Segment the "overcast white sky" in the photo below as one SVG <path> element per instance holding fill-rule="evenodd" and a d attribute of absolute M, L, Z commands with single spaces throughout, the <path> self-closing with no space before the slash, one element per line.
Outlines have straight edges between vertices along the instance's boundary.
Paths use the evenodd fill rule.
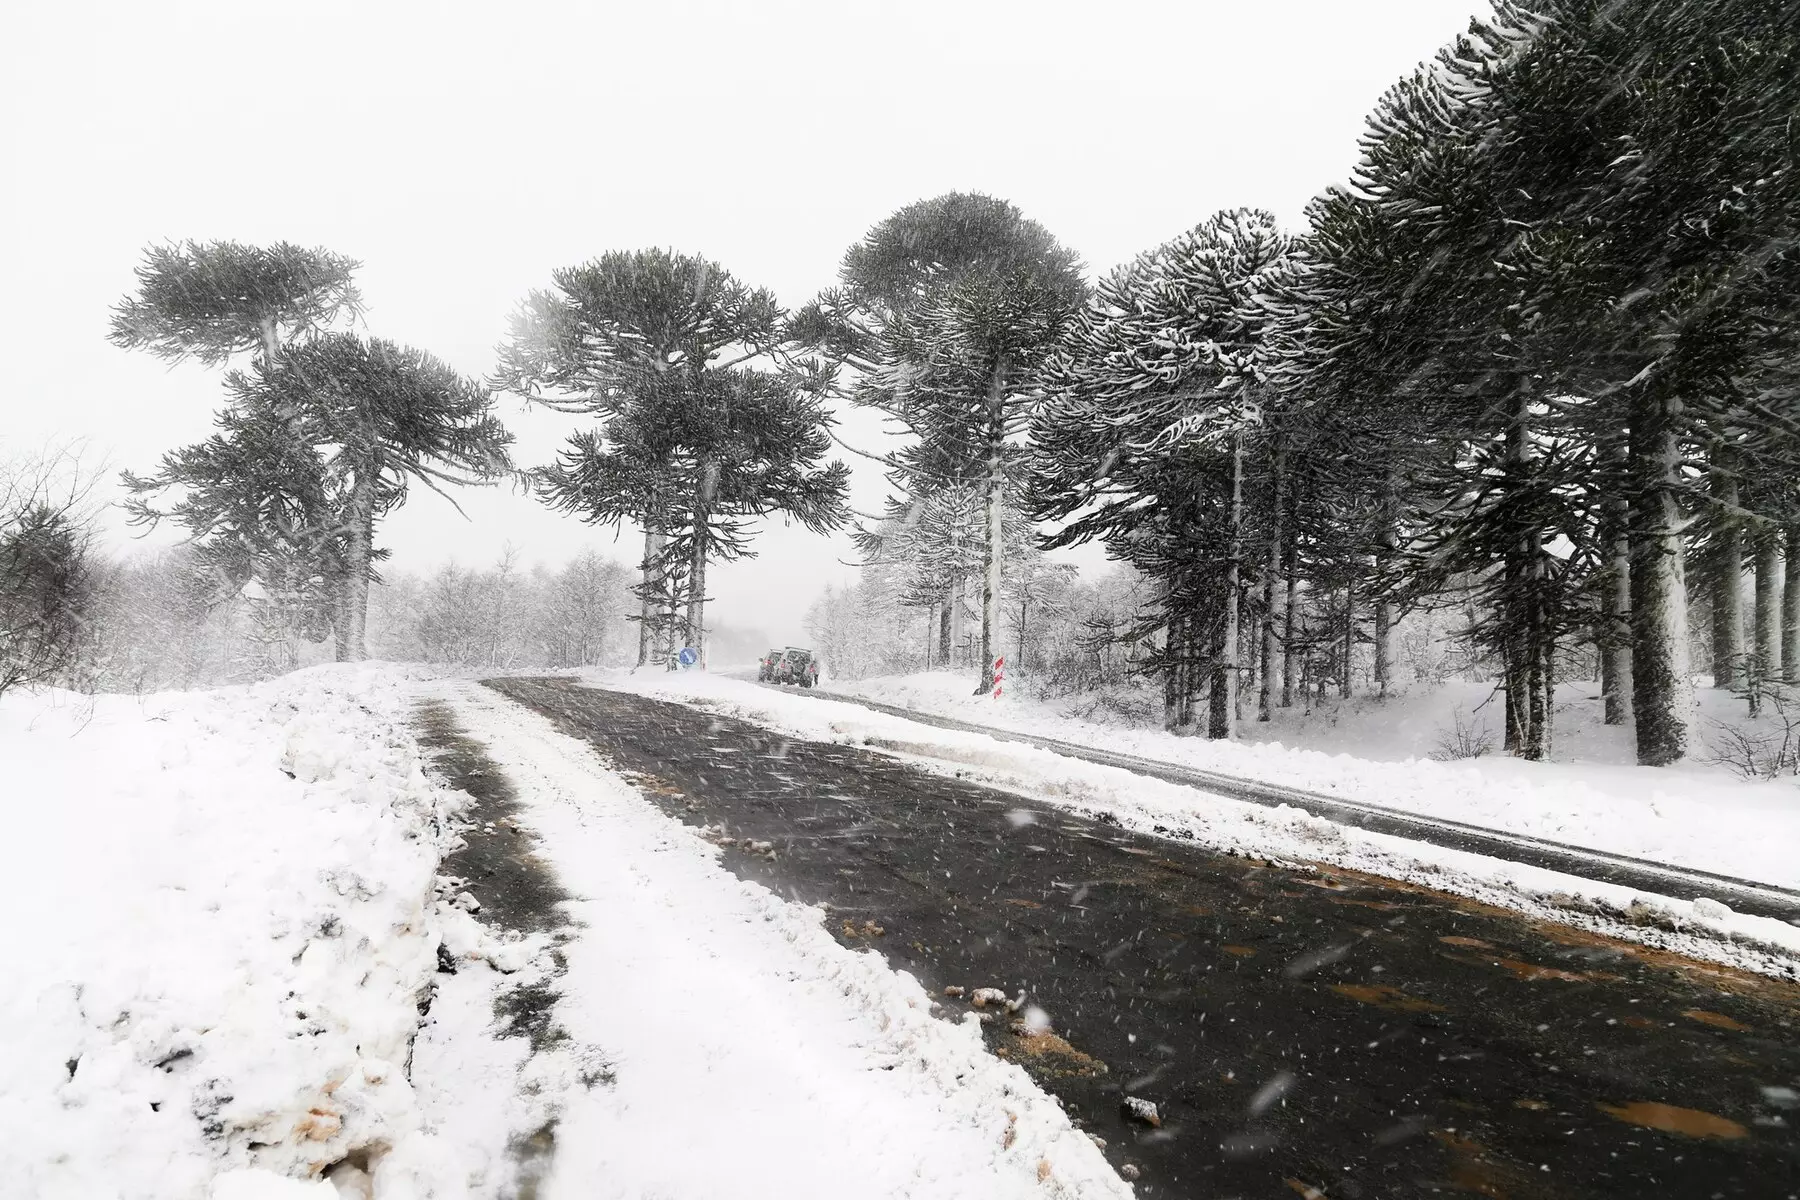
<path fill-rule="evenodd" d="M 118 466 L 150 469 L 165 449 L 206 436 L 221 393 L 215 373 L 118 351 L 104 341 L 109 307 L 127 292 L 146 243 L 185 238 L 319 244 L 361 259 L 368 331 L 429 349 L 474 376 L 488 373 L 509 311 L 556 268 L 614 249 L 658 245 L 705 254 L 795 306 L 832 280 L 843 249 L 898 206 L 949 190 L 980 190 L 1010 199 L 1082 255 L 1096 274 L 1234 204 L 1266 207 L 1297 228 L 1306 200 L 1350 171 L 1363 118 L 1386 87 L 1466 26 L 1477 0 L 1190 0 L 1186 3 L 644 3 L 82 3 L 10 4 L 0 26 L 0 339 L 0 440 L 18 448 L 79 436 Z M 491 491 L 463 498 L 469 521 L 423 491 L 380 529 L 399 570 L 489 562 L 509 540 L 531 561 L 560 562 L 581 545 L 612 537 L 547 512 L 527 496 Z M 715 619 L 796 642 L 805 606 L 824 583 L 851 580 L 848 542 L 776 527 L 763 538 L 760 560 L 714 569 Z M 578 418 L 520 409 L 504 402 L 524 463 L 546 461 Z M 882 492 L 877 468 L 859 460 L 854 503 L 874 509 Z"/>

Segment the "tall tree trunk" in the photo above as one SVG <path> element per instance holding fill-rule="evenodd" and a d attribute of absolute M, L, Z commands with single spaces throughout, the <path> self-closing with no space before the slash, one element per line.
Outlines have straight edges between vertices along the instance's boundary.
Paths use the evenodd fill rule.
<path fill-rule="evenodd" d="M 1524 682 L 1527 702 L 1526 741 L 1520 753 L 1529 761 L 1543 761 L 1549 758 L 1551 739 L 1554 644 L 1544 606 L 1542 588 L 1543 557 L 1535 530 L 1531 536 L 1532 547 L 1537 553 L 1529 565 L 1527 575 L 1533 587 L 1528 603 L 1527 677 Z"/>
<path fill-rule="evenodd" d="M 1503 712 L 1504 733 L 1503 738 L 1503 749 L 1509 753 L 1516 753 L 1523 743 L 1522 730 L 1523 718 L 1521 714 L 1523 710 L 1518 684 L 1520 672 L 1514 659 L 1516 647 L 1509 645 L 1503 653 L 1503 672 L 1501 686 L 1504 699 Z"/>
<path fill-rule="evenodd" d="M 1800 684 L 1800 524 L 1787 526 L 1785 535 L 1781 633 L 1782 679 L 1788 684 Z"/>
<path fill-rule="evenodd" d="M 1233 435 L 1230 454 L 1228 556 L 1224 581 L 1224 612 L 1213 679 L 1208 736 L 1217 739 L 1234 738 L 1238 679 L 1240 574 L 1243 543 L 1243 505 L 1242 501 L 1243 455 L 1241 436 Z"/>
<path fill-rule="evenodd" d="M 947 668 L 952 665 L 953 610 L 958 602 L 956 588 L 947 589 L 945 598 L 938 611 L 938 642 L 936 663 Z"/>
<path fill-rule="evenodd" d="M 655 584 L 652 573 L 661 549 L 661 538 L 655 530 L 653 521 L 647 519 L 643 557 L 640 564 L 641 575 L 639 623 L 639 640 L 637 666 L 642 667 L 650 660 L 654 642 L 654 608 L 653 593 Z"/>
<path fill-rule="evenodd" d="M 1295 642 L 1296 626 L 1299 610 L 1297 533 L 1290 519 L 1284 557 L 1285 597 L 1283 604 L 1283 622 L 1281 652 L 1281 707 L 1292 707 L 1294 703 L 1295 681 Z"/>
<path fill-rule="evenodd" d="M 686 645 L 695 651 L 697 668 L 704 670 L 706 662 L 705 615 L 705 589 L 706 561 L 709 551 L 708 538 L 704 527 L 695 530 L 689 578 L 690 588 L 685 619 Z"/>
<path fill-rule="evenodd" d="M 705 582 L 707 561 L 710 551 L 710 525 L 711 507 L 716 491 L 719 468 L 716 462 L 703 457 L 698 464 L 694 510 L 694 539 L 689 577 L 689 592 L 687 614 L 688 645 L 696 651 L 696 668 L 705 671 L 707 664 L 705 613 Z"/>
<path fill-rule="evenodd" d="M 1639 764 L 1662 766 L 1679 761 L 1687 755 L 1692 704 L 1692 683 L 1689 666 L 1682 535 L 1684 522 L 1678 499 L 1685 484 L 1680 438 L 1683 408 L 1680 398 L 1646 387 L 1633 390 L 1630 403 L 1630 611 L 1634 724 Z"/>
<path fill-rule="evenodd" d="M 1278 610 L 1286 595 L 1281 585 L 1282 534 L 1285 530 L 1287 492 L 1285 435 L 1278 420 L 1272 436 L 1271 470 L 1273 478 L 1271 509 L 1268 522 L 1267 550 L 1262 583 L 1262 607 L 1260 679 L 1258 699 L 1258 722 L 1270 722 L 1275 698 L 1275 677 L 1280 670 L 1278 624 L 1285 616 Z"/>
<path fill-rule="evenodd" d="M 1350 699 L 1353 694 L 1352 669 L 1355 643 L 1355 581 L 1346 579 L 1344 591 L 1344 618 L 1342 640 L 1339 690 L 1341 699 Z"/>
<path fill-rule="evenodd" d="M 1600 617 L 1595 639 L 1599 650 L 1605 725 L 1622 725 L 1631 722 L 1630 599 L 1628 521 L 1627 503 L 1623 497 L 1611 497 L 1602 503 L 1600 531 L 1604 566 L 1600 574 Z"/>
<path fill-rule="evenodd" d="M 1391 632 L 1393 623 L 1391 602 L 1384 593 L 1378 597 L 1372 608 L 1374 671 L 1374 679 L 1378 698 L 1387 698 L 1391 680 Z"/>
<path fill-rule="evenodd" d="M 352 626 L 349 614 L 349 587 L 347 579 L 335 581 L 334 588 L 335 593 L 329 601 L 330 605 L 334 645 L 334 659 L 338 662 L 353 661 L 351 652 Z"/>
<path fill-rule="evenodd" d="M 1756 685 L 1760 687 L 1762 682 L 1779 678 L 1784 665 L 1780 632 L 1781 571 L 1778 565 L 1779 531 L 1767 524 L 1758 526 L 1752 533 L 1755 579 L 1753 660 Z"/>
<path fill-rule="evenodd" d="M 956 665 L 958 661 L 955 656 L 960 654 L 966 639 L 966 630 L 967 616 L 964 603 L 966 580 L 958 576 L 953 588 L 951 620 L 952 654 L 951 665 Z"/>
<path fill-rule="evenodd" d="M 1547 704 L 1549 639 L 1547 615 L 1544 606 L 1544 555 L 1540 529 L 1522 527 L 1508 544 L 1505 565 L 1505 591 L 1501 599 L 1503 625 L 1509 648 L 1505 658 L 1509 676 L 1508 687 L 1512 696 L 1513 752 L 1530 761 L 1541 761 L 1546 754 L 1549 713 Z M 1506 472 L 1518 488 L 1528 487 L 1533 473 L 1531 433 L 1531 391 L 1519 387 L 1506 433 Z"/>
<path fill-rule="evenodd" d="M 1175 651 L 1180 642 L 1179 627 L 1181 618 L 1170 608 L 1166 608 L 1166 624 L 1163 679 L 1164 683 L 1164 728 L 1172 731 L 1179 728 L 1182 722 L 1182 710 L 1183 688 Z"/>
<path fill-rule="evenodd" d="M 1013 665 L 1015 672 L 1025 668 L 1025 655 L 1028 607 L 1029 601 L 1028 597 L 1022 597 L 1020 603 L 1016 657 Z"/>
<path fill-rule="evenodd" d="M 345 585 L 344 617 L 349 630 L 345 649 L 348 661 L 363 661 L 366 657 L 366 622 L 372 558 L 372 540 L 374 512 L 375 469 L 371 464 L 357 467 L 349 498 L 347 562 Z"/>
<path fill-rule="evenodd" d="M 982 596 L 983 601 L 981 643 L 982 672 L 977 694 L 991 693 L 994 686 L 994 662 L 999 636 L 1004 545 L 1003 538 L 1003 508 L 1005 488 L 1004 459 L 1006 416 L 1006 360 L 1004 354 L 995 361 L 987 396 L 986 433 L 985 557 Z"/>
<path fill-rule="evenodd" d="M 1715 514 L 1717 529 L 1708 578 L 1712 615 L 1711 635 L 1713 683 L 1714 688 L 1732 688 L 1738 684 L 1744 668 L 1744 631 L 1742 585 L 1743 547 L 1742 523 L 1733 510 L 1741 501 L 1735 452 L 1723 442 L 1713 452 L 1709 473 L 1709 493 L 1721 503 Z"/>
<path fill-rule="evenodd" d="M 1383 585 L 1372 608 L 1374 662 L 1373 671 L 1377 694 L 1381 698 L 1386 698 L 1391 684 L 1392 666 L 1391 632 L 1394 624 L 1393 607 L 1387 588 L 1395 568 L 1399 544 L 1399 486 L 1398 473 L 1390 459 L 1383 479 L 1381 499 L 1381 522 L 1376 579 Z"/>

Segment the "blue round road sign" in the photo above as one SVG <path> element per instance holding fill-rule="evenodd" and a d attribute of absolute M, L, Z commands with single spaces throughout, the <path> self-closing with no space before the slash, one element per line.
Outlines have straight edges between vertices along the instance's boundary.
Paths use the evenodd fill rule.
<path fill-rule="evenodd" d="M 678 654 L 678 661 L 684 666 L 692 666 L 697 662 L 698 658 L 697 652 L 691 647 L 683 647 Z"/>

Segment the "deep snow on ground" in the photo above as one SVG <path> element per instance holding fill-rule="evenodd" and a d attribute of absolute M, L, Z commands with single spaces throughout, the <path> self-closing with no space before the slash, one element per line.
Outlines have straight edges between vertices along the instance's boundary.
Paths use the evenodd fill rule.
<path fill-rule="evenodd" d="M 913 978 L 890 970 L 878 954 L 849 950 L 825 932 L 822 912 L 787 901 L 721 867 L 716 847 L 651 804 L 631 783 L 607 770 L 593 749 L 488 689 L 462 684 L 448 687 L 460 722 L 505 771 L 557 877 L 576 898 L 567 907 L 580 932 L 565 948 L 567 971 L 545 981 L 559 994 L 551 1014 L 559 1035 L 526 1067 L 538 1120 L 554 1119 L 555 1153 L 539 1197 L 756 1197 L 1125 1196 L 1131 1193 L 1091 1143 L 1021 1069 L 989 1055 L 971 1018 L 958 1025 L 931 1015 L 931 1000 Z"/>
<path fill-rule="evenodd" d="M 305 1194 L 282 1176 L 310 1176 L 361 1148 L 401 1144 L 418 1128 L 404 1067 L 421 997 L 436 965 L 431 908 L 445 797 L 425 781 L 405 722 L 410 686 L 402 670 L 364 666 L 313 668 L 256 686 L 139 698 L 15 692 L 0 702 L 0 762 L 4 762 L 14 915 L 0 1018 L 0 1193 L 33 1197 L 238 1198 Z"/>
<path fill-rule="evenodd" d="M 1277 711 L 1271 723 L 1258 724 L 1250 697 L 1237 742 L 1212 741 L 1134 725 L 1070 715 L 1096 706 L 1067 698 L 1045 701 L 1015 687 L 998 698 L 972 695 L 975 676 L 948 671 L 826 684 L 826 690 L 1007 729 L 1312 791 L 1365 803 L 1789 887 L 1800 885 L 1800 780 L 1746 781 L 1720 766 L 1691 763 L 1666 769 L 1634 766 L 1629 728 L 1604 726 L 1595 684 L 1577 683 L 1559 686 L 1556 762 L 1534 764 L 1498 752 L 1501 716 L 1487 684 L 1457 682 L 1402 693 L 1384 700 L 1369 696 Z M 1436 762 L 1432 757 L 1459 719 L 1495 749 L 1480 758 Z M 1701 689 L 1701 731 L 1718 722 L 1744 722 L 1743 701 L 1729 694 Z"/>
<path fill-rule="evenodd" d="M 928 768 L 1043 797 L 1089 814 L 1104 813 L 1140 830 L 1182 836 L 1221 850 L 1296 863 L 1327 863 L 1410 881 L 1606 933 L 1766 973 L 1800 978 L 1800 927 L 1781 921 L 1738 914 L 1712 900 L 1685 901 L 1447 848 L 1342 826 L 1296 807 L 1269 808 L 980 734 L 941 729 L 840 701 L 814 698 L 737 679 L 695 673 L 600 671 L 585 674 L 600 685 L 688 703 L 809 738 L 863 745 L 907 755 Z M 1377 764 L 1318 755 L 1355 779 L 1367 769 L 1379 787 L 1380 771 L 1391 771 L 1397 786 L 1409 772 L 1419 772 L 1430 792 L 1433 763 Z M 1067 731 L 1021 718 L 1018 727 L 1055 737 Z M 1115 731 L 1098 744 L 1114 750 L 1129 749 Z M 1304 753 L 1263 751 L 1277 765 Z M 1794 853 L 1791 840 L 1767 858 L 1775 862 Z M 1555 783 L 1547 785 L 1543 803 L 1554 803 Z M 1224 764 L 1202 760 L 1195 764 L 1229 770 Z M 1748 836 L 1765 837 L 1775 833 L 1752 830 Z M 1272 773 L 1275 782 L 1295 782 Z"/>
<path fill-rule="evenodd" d="M 716 863 L 716 850 L 601 765 L 592 751 L 484 688 L 433 680 L 424 669 L 368 664 L 310 668 L 262 685 L 138 698 L 16 692 L 0 700 L 0 749 L 15 917 L 0 1004 L 0 1195 L 63 1200 L 481 1200 L 536 1196 L 932 1196 L 947 1194 L 1129 1196 L 1089 1141 L 1019 1069 L 990 1056 L 973 1030 L 935 1018 L 917 983 L 835 943 L 817 913 L 738 880 Z M 499 936 L 459 906 L 439 867 L 467 816 L 467 798 L 427 776 L 410 724 L 417 700 L 450 690 L 495 743 L 576 898 L 561 971 L 547 935 Z M 558 992 L 548 1038 L 527 1040 L 496 1006 L 526 988 Z"/>

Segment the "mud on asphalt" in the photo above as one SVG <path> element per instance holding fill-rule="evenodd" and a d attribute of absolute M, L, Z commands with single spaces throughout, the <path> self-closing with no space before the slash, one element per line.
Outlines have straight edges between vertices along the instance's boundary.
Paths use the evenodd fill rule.
<path fill-rule="evenodd" d="M 1339 869 L 1293 870 L 1129 831 L 852 746 L 795 740 L 739 720 L 554 679 L 504 678 L 488 684 L 588 741 L 670 815 L 694 825 L 723 825 L 733 839 L 724 864 L 785 896 L 828 909 L 828 926 L 845 945 L 876 950 L 940 997 L 944 1016 L 959 1018 L 975 988 L 996 987 L 1049 1013 L 1050 1034 L 1021 1032 L 1005 1014 L 985 1026 L 992 1051 L 1021 1063 L 1095 1137 L 1115 1164 L 1139 1167 L 1142 1196 L 1383 1198 L 1470 1195 L 1492 1197 L 1800 1197 L 1800 987 L 1545 923 L 1457 897 Z M 1157 1104 L 1159 1128 L 1121 1114 L 1127 1095 Z"/>

